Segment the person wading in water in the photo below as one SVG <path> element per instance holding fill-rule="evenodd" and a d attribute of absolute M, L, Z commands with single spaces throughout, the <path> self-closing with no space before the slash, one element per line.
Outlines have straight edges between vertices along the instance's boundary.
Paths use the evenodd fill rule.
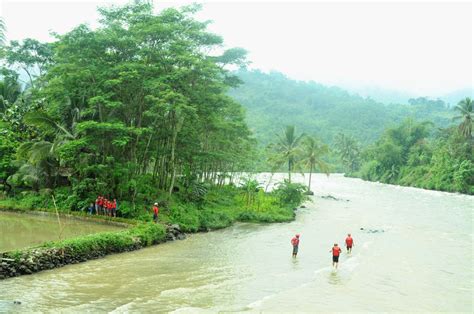
<path fill-rule="evenodd" d="M 296 258 L 298 252 L 299 240 L 300 235 L 298 234 L 297 234 L 291 239 L 291 243 L 293 247 L 293 251 L 292 256 Z"/>
<path fill-rule="evenodd" d="M 332 252 L 333 260 L 333 266 L 336 270 L 338 266 L 339 256 L 342 250 L 341 249 L 336 242 L 333 247 L 329 252 Z"/>
<path fill-rule="evenodd" d="M 353 237 L 352 239 L 351 234 L 348 234 L 348 235 L 345 241 L 348 255 L 350 253 L 351 253 L 354 242 L 353 241 Z"/>

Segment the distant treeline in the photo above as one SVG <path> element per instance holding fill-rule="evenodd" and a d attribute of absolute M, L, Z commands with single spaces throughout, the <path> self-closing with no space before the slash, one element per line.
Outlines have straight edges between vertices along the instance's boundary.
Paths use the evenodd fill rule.
<path fill-rule="evenodd" d="M 358 141 L 365 145 L 375 142 L 387 127 L 394 126 L 409 117 L 422 121 L 428 120 L 441 127 L 447 127 L 451 122 L 452 112 L 443 101 L 424 98 L 410 99 L 408 104 L 390 105 L 385 105 L 368 98 L 364 98 L 336 87 L 329 87 L 313 82 L 295 81 L 278 72 L 264 73 L 257 70 L 252 71 L 242 70 L 235 74 L 245 83 L 230 91 L 230 95 L 247 109 L 246 118 L 249 126 L 261 144 L 266 145 L 274 141 L 275 134 L 279 134 L 286 125 L 296 125 L 299 131 L 309 134 L 316 135 L 323 141 L 329 144 L 334 144 L 339 133 L 350 134 Z"/>

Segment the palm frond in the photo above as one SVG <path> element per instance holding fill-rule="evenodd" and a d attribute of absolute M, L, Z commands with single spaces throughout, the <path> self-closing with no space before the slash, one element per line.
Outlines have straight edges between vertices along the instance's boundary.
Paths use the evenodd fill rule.
<path fill-rule="evenodd" d="M 16 151 L 17 157 L 17 158 L 22 159 L 27 159 L 29 158 L 29 154 L 34 143 L 35 142 L 24 142 L 26 143 L 22 143 L 17 149 L 17 153 Z"/>
<path fill-rule="evenodd" d="M 6 39 L 5 35 L 5 31 L 6 29 L 5 24 L 2 18 L 0 18 L 0 46 L 3 46 L 5 43 L 5 39 Z"/>
<path fill-rule="evenodd" d="M 40 111 L 33 111 L 35 112 L 30 112 L 25 115 L 24 120 L 26 123 L 37 127 L 47 132 L 60 132 L 71 139 L 75 138 L 69 131 L 59 124 L 51 117 L 47 113 Z"/>
<path fill-rule="evenodd" d="M 39 142 L 35 142 L 32 146 L 30 150 L 29 159 L 28 159 L 31 164 L 36 165 L 48 158 L 53 156 L 52 155 L 52 150 L 53 144 L 50 142 L 45 141 L 41 141 Z"/>

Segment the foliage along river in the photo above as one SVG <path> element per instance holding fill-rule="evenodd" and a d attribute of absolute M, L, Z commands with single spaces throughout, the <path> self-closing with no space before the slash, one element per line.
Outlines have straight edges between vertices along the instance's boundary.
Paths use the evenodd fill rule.
<path fill-rule="evenodd" d="M 472 256 L 473 197 L 469 196 L 372 183 L 331 174 L 329 178 L 319 175 L 314 178 L 313 189 L 316 193 L 313 203 L 306 204 L 307 208 L 298 210 L 297 220 L 291 223 L 265 225 L 239 224 L 227 229 L 209 233 L 192 235 L 187 240 L 175 242 L 31 275 L 0 281 L 0 311 L 49 311 L 53 310 L 106 312 L 169 311 L 186 312 L 209 311 L 390 311 L 453 311 L 472 312 L 473 279 Z M 335 241 L 342 244 L 347 232 L 353 233 L 355 244 L 352 256 L 342 255 L 338 272 L 332 272 L 330 248 Z M 297 259 L 291 259 L 290 239 L 296 232 L 301 233 L 300 251 Z M 328 194 L 347 201 L 339 201 L 318 197 Z M 12 305 L 14 299 L 20 301 L 22 305 Z M 368 229 L 384 231 L 372 233 Z"/>

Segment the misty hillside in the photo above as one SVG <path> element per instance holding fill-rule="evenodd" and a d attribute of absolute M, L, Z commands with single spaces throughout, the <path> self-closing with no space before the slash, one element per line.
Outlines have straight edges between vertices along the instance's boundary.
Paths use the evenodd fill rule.
<path fill-rule="evenodd" d="M 452 111 L 448 109 L 445 103 L 441 101 L 433 101 L 423 98 L 411 99 L 409 104 L 401 105 L 385 105 L 369 98 L 365 98 L 336 87 L 329 87 L 313 82 L 305 82 L 292 80 L 277 72 L 265 73 L 256 70 L 252 71 L 241 70 L 237 74 L 243 82 L 241 86 L 230 91 L 230 95 L 245 107 L 247 111 L 247 119 L 249 126 L 254 132 L 261 143 L 266 144 L 272 141 L 276 133 L 280 133 L 285 125 L 295 125 L 298 131 L 316 135 L 330 144 L 333 140 L 334 136 L 340 132 L 352 135 L 365 144 L 375 141 L 385 128 L 396 124 L 408 117 L 412 117 L 418 120 L 431 120 L 438 126 L 445 126 L 451 123 Z"/>
<path fill-rule="evenodd" d="M 376 101 L 388 104 L 394 103 L 395 104 L 401 104 L 408 103 L 411 98 L 417 98 L 413 94 L 396 90 L 392 90 L 379 87 L 362 86 L 358 87 L 344 88 L 353 93 L 359 94 L 364 97 L 368 97 L 373 99 Z M 454 106 L 462 99 L 469 97 L 472 99 L 474 96 L 474 90 L 471 88 L 464 88 L 447 93 L 443 94 L 439 94 L 435 96 L 425 97 L 433 99 L 439 99 L 443 101 L 450 107 Z"/>
<path fill-rule="evenodd" d="M 458 90 L 444 95 L 440 98 L 451 106 L 451 107 L 455 105 L 462 99 L 469 97 L 472 99 L 474 98 L 474 89 L 470 88 L 466 88 L 464 89 Z"/>

